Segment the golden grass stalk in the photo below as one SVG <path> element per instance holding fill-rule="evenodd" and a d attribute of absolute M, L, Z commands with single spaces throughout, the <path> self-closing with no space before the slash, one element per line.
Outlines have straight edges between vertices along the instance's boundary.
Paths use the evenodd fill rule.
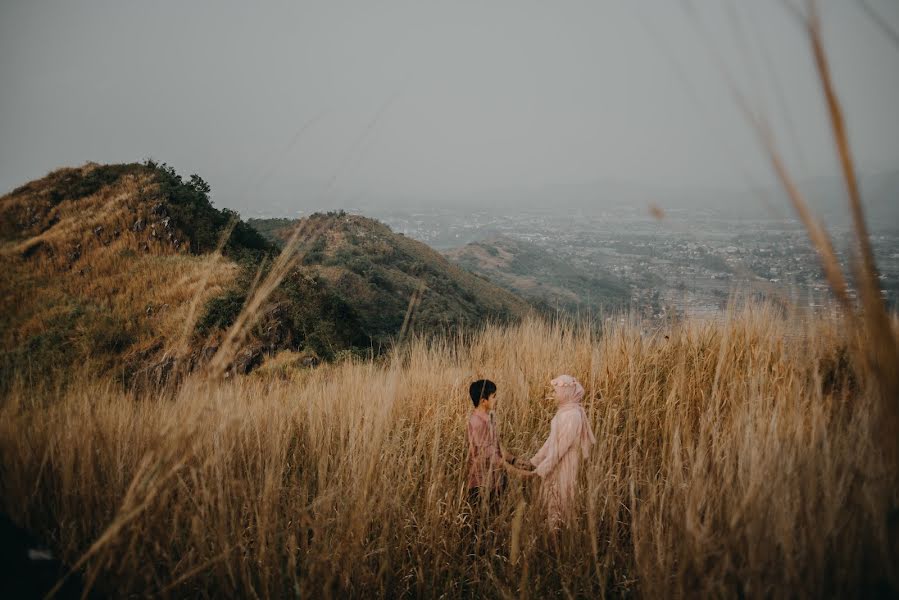
<path fill-rule="evenodd" d="M 191 335 L 196 326 L 198 307 L 211 278 L 215 272 L 218 263 L 222 257 L 222 252 L 230 237 L 239 221 L 236 215 L 232 217 L 222 233 L 216 248 L 211 254 L 209 267 L 205 269 L 198 285 L 198 290 L 193 296 L 190 302 L 181 335 L 176 345 L 176 351 L 179 356 L 183 356 L 187 353 Z"/>
<path fill-rule="evenodd" d="M 321 234 L 321 224 L 316 229 L 312 220 L 306 220 L 294 229 L 282 251 L 274 261 L 269 271 L 259 284 L 252 289 L 243 308 L 233 324 L 226 333 L 223 341 L 209 363 L 207 370 L 214 377 L 220 377 L 224 375 L 259 316 L 269 297 L 281 283 L 302 256 L 302 248 L 315 241 Z"/>
<path fill-rule="evenodd" d="M 822 41 L 820 21 L 817 4 L 814 0 L 808 0 L 806 25 L 823 93 L 826 99 L 833 135 L 846 188 L 856 241 L 861 260 L 856 270 L 856 276 L 862 301 L 864 321 L 870 346 L 866 354 L 875 373 L 883 397 L 885 426 L 883 436 L 885 448 L 892 456 L 895 465 L 899 466 L 899 376 L 899 343 L 890 326 L 890 319 L 877 282 L 877 269 L 864 215 L 860 191 L 842 109 L 832 81 L 829 65 Z"/>

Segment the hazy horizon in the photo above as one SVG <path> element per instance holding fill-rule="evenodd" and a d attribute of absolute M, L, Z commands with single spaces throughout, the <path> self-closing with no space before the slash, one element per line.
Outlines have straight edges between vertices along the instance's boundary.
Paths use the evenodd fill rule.
<path fill-rule="evenodd" d="M 724 72 L 739 84 L 753 106 L 772 120 L 781 149 L 798 180 L 837 175 L 831 135 L 807 41 L 800 24 L 780 2 L 674 3 L 657 0 L 640 3 L 495 4 L 394 2 L 377 6 L 366 3 L 285 2 L 223 7 L 213 3 L 25 2 L 0 6 L 0 194 L 59 167 L 95 162 L 166 161 L 182 173 L 200 173 L 212 186 L 215 203 L 250 216 L 365 204 L 376 207 L 396 198 L 432 207 L 465 199 L 477 201 L 496 190 L 531 190 L 521 202 L 540 203 L 540 189 L 607 182 L 666 189 L 745 189 L 773 184 L 768 165 L 726 82 Z M 856 2 L 821 1 L 824 38 L 860 171 L 872 173 L 899 170 L 899 51 Z M 890 27 L 899 28 L 899 4 L 869 1 Z"/>

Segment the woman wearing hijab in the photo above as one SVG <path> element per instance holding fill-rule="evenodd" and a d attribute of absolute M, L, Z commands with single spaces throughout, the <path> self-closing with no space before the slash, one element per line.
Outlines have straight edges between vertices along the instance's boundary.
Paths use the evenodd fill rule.
<path fill-rule="evenodd" d="M 584 387 L 571 375 L 561 375 L 551 381 L 558 407 L 555 415 L 552 420 L 549 437 L 531 461 L 537 475 L 542 478 L 541 495 L 547 511 L 548 523 L 551 529 L 557 529 L 562 521 L 569 517 L 573 508 L 580 460 L 588 457 L 591 446 L 596 442 L 581 401 L 584 395 Z"/>

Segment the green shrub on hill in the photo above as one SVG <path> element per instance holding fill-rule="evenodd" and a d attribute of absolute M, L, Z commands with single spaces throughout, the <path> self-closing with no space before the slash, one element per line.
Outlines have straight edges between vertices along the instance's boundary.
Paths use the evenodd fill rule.
<path fill-rule="evenodd" d="M 197 321 L 196 326 L 196 333 L 202 336 L 210 335 L 215 330 L 224 329 L 232 325 L 237 318 L 246 300 L 246 284 L 229 290 L 223 294 L 212 298 L 206 303 L 203 313 Z"/>
<path fill-rule="evenodd" d="M 370 347 L 371 340 L 365 333 L 365 327 L 356 311 L 348 300 L 341 296 L 319 277 L 311 276 L 295 270 L 281 285 L 274 299 L 284 308 L 283 318 L 289 328 L 294 339 L 293 346 L 298 349 L 312 350 L 322 358 L 329 359 L 334 358 L 339 351 L 352 348 L 365 350 Z"/>
<path fill-rule="evenodd" d="M 252 261 L 275 250 L 275 246 L 252 227 L 240 219 L 239 213 L 227 208 L 219 210 L 214 207 L 209 197 L 211 189 L 208 183 L 198 175 L 192 174 L 186 181 L 169 165 L 148 160 L 144 165 L 154 170 L 161 197 L 165 201 L 167 210 L 179 229 L 189 234 L 191 251 L 196 254 L 211 252 L 217 247 L 225 230 L 232 222 L 237 222 L 223 250 L 235 259 Z"/>

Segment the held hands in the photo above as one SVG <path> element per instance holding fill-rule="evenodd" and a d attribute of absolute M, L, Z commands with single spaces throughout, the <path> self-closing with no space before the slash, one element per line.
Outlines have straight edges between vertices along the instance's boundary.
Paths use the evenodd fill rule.
<path fill-rule="evenodd" d="M 537 474 L 530 462 L 519 457 L 511 456 L 505 464 L 506 470 L 515 475 L 525 478 L 535 477 Z"/>
<path fill-rule="evenodd" d="M 504 461 L 503 467 L 510 473 L 523 478 L 527 478 L 538 477 L 534 467 L 528 460 L 510 453 L 501 443 L 500 448 Z"/>
<path fill-rule="evenodd" d="M 535 471 L 518 468 L 509 463 L 505 463 L 504 468 L 510 473 L 523 478 L 527 478 L 534 477 L 537 475 Z"/>

